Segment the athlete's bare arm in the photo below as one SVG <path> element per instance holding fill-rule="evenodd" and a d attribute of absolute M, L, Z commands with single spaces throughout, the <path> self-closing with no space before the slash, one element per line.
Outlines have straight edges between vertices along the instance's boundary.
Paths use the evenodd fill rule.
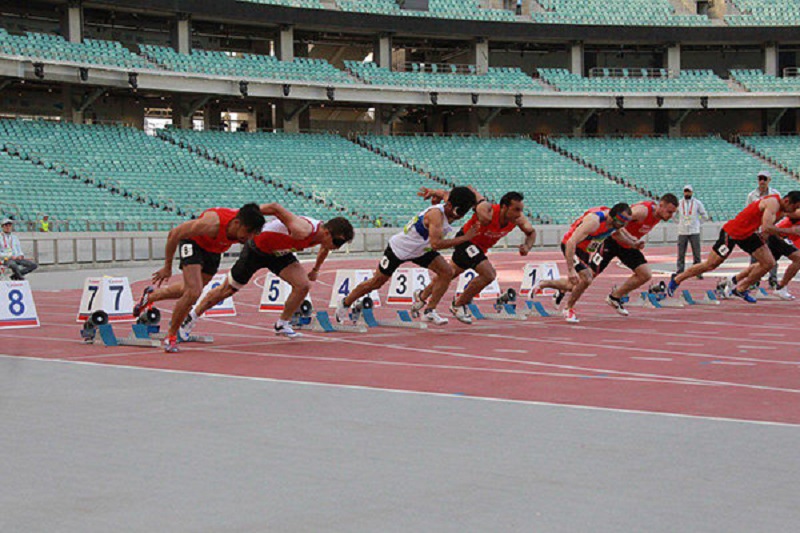
<path fill-rule="evenodd" d="M 600 221 L 597 215 L 590 213 L 585 216 L 580 224 L 565 245 L 564 255 L 567 262 L 567 270 L 570 283 L 577 284 L 579 280 L 575 265 L 575 253 L 577 245 L 588 238 L 591 234 L 597 231 L 600 227 Z"/>
<path fill-rule="evenodd" d="M 152 275 L 152 280 L 155 285 L 159 286 L 171 277 L 172 273 L 172 265 L 174 256 L 180 241 L 197 236 L 207 236 L 212 237 L 216 236 L 219 231 L 220 219 L 216 212 L 212 211 L 208 211 L 197 219 L 185 222 L 172 229 L 168 234 L 165 251 L 165 257 L 164 266 Z"/>
<path fill-rule="evenodd" d="M 484 199 L 480 196 L 479 202 L 474 209 L 474 210 L 481 225 L 487 225 L 491 223 L 493 216 L 493 209 L 492 204 L 487 201 L 481 201 Z"/>
<path fill-rule="evenodd" d="M 435 205 L 447 200 L 448 196 L 448 192 L 442 189 L 433 189 L 425 187 L 421 187 L 417 194 L 419 196 L 426 200 L 430 199 L 432 204 Z"/>
<path fill-rule="evenodd" d="M 439 209 L 428 211 L 425 215 L 423 221 L 429 232 L 429 240 L 433 250 L 439 250 L 448 248 L 452 248 L 470 240 L 477 234 L 477 228 L 474 224 L 464 235 L 450 239 L 444 239 L 443 230 L 444 215 Z"/>
<path fill-rule="evenodd" d="M 780 229 L 775 226 L 777 215 L 780 209 L 780 204 L 778 200 L 774 198 L 767 198 L 762 200 L 761 207 L 763 211 L 761 229 L 762 234 L 767 235 L 777 235 L 780 233 Z"/>
<path fill-rule="evenodd" d="M 535 244 L 536 238 L 536 233 L 535 229 L 528 219 L 523 215 L 518 218 L 517 227 L 524 233 L 526 237 L 523 243 L 519 247 L 519 252 L 521 256 L 526 256 Z"/>
<path fill-rule="evenodd" d="M 800 225 L 796 225 L 789 228 L 777 228 L 781 235 L 800 235 Z M 800 220 L 800 210 L 787 214 L 787 218 L 789 218 L 795 225 Z"/>
<path fill-rule="evenodd" d="M 644 248 L 645 242 L 635 238 L 623 228 L 613 234 L 613 239 L 623 245 L 640 249 Z M 637 205 L 632 207 L 632 215 L 630 222 L 641 222 L 647 217 L 648 209 L 643 205 Z"/>
<path fill-rule="evenodd" d="M 310 281 L 316 281 L 320 270 L 329 253 L 329 250 L 323 246 L 321 246 L 318 252 L 315 263 L 311 270 L 309 271 L 308 276 Z"/>
<path fill-rule="evenodd" d="M 274 216 L 280 220 L 287 228 L 291 237 L 300 240 L 307 238 L 313 232 L 313 227 L 310 222 L 296 215 L 277 203 L 272 203 L 268 204 L 264 204 L 260 206 L 261 213 L 266 216 Z"/>

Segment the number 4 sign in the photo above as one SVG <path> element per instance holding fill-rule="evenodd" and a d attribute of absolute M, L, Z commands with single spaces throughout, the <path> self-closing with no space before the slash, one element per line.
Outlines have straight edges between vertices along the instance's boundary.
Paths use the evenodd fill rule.
<path fill-rule="evenodd" d="M 107 313 L 111 322 L 118 321 L 128 321 L 134 319 L 132 312 L 133 308 L 133 299 L 131 289 L 127 277 L 114 278 L 110 277 L 87 278 L 84 285 L 77 321 L 82 323 L 95 311 L 101 310 Z"/>
<path fill-rule="evenodd" d="M 11 328 L 38 327 L 39 323 L 37 312 L 28 281 L 2 281 L 0 284 L 0 329 Z"/>
<path fill-rule="evenodd" d="M 330 301 L 329 306 L 333 308 L 337 307 L 340 300 L 348 295 L 352 289 L 362 282 L 372 277 L 374 271 L 368 270 L 338 270 L 336 276 Z M 371 291 L 369 295 L 373 302 L 373 307 L 380 307 L 381 303 L 378 291 Z"/>

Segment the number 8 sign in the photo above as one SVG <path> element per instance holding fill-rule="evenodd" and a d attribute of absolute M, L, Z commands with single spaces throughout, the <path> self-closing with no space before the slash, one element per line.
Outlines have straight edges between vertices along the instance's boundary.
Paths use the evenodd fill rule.
<path fill-rule="evenodd" d="M 39 327 L 39 322 L 37 312 L 28 281 L 2 281 L 0 284 L 0 329 L 12 328 Z"/>

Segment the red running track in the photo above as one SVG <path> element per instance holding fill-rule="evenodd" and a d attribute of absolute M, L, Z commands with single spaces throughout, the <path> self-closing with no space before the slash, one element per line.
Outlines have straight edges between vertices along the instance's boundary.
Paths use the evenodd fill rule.
<path fill-rule="evenodd" d="M 425 331 L 381 328 L 362 334 L 307 333 L 302 339 L 290 340 L 275 337 L 272 330 L 275 314 L 256 312 L 262 288 L 252 284 L 236 296 L 237 318 L 204 320 L 196 332 L 215 335 L 214 345 L 183 345 L 181 354 L 164 354 L 160 350 L 83 344 L 75 320 L 81 291 L 35 292 L 42 328 L 0 331 L 4 355 L 9 355 L 183 371 L 514 400 L 783 423 L 800 424 L 800 350 L 793 335 L 799 302 L 764 301 L 754 305 L 729 300 L 717 307 L 688 307 L 681 309 L 631 309 L 632 317 L 620 317 L 602 301 L 612 284 L 620 283 L 628 272 L 614 265 L 591 287 L 578 307 L 582 323 L 570 326 L 560 317 L 532 318 L 525 322 L 482 322 L 468 327 L 451 319 L 450 324 Z M 525 262 L 561 259 L 557 252 L 540 252 L 525 259 L 509 252 L 492 255 L 502 287 L 518 287 Z M 374 268 L 376 260 L 330 260 L 311 294 L 319 310 L 328 302 L 336 268 Z M 716 279 L 686 282 L 683 287 L 697 292 L 714 286 Z M 650 262 L 671 262 L 671 257 L 650 250 Z M 384 317 L 403 307 L 385 306 L 376 313 Z M 137 297 L 145 282 L 137 282 L 132 289 Z M 115 326 L 119 334 L 128 327 L 121 324 Z M 447 316 L 445 302 L 439 308 Z M 256 280 L 263 284 L 264 272 Z"/>

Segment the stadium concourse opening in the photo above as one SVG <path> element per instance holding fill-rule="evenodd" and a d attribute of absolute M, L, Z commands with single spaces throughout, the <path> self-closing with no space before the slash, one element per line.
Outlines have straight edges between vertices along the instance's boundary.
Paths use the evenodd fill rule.
<path fill-rule="evenodd" d="M 792 531 L 800 520 L 796 503 L 800 350 L 793 335 L 798 306 L 795 274 L 800 268 L 800 0 L 703 2 L 680 0 L 254 0 L 148 1 L 5 0 L 0 7 L 0 389 L 0 522 L 2 531 L 581 531 Z"/>

